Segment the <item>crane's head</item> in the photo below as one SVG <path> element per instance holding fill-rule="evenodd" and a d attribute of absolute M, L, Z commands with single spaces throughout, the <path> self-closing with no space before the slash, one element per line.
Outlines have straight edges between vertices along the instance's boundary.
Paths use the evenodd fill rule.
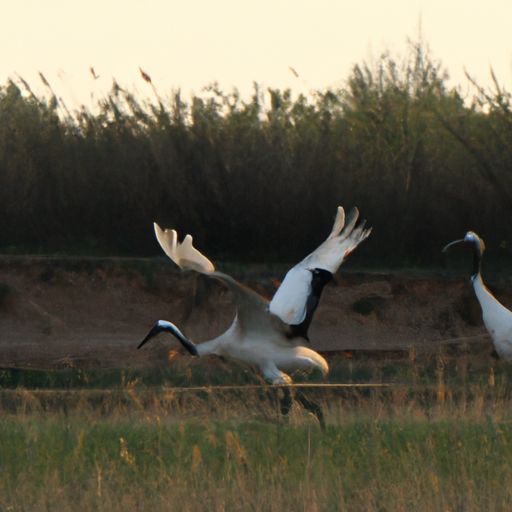
<path fill-rule="evenodd" d="M 465 236 L 464 239 L 465 242 L 473 243 L 477 251 L 478 251 L 481 256 L 485 250 L 485 244 L 482 238 L 479 237 L 479 235 L 472 231 L 468 231 Z"/>
<path fill-rule="evenodd" d="M 473 244 L 474 250 L 473 275 L 475 275 L 479 273 L 481 269 L 481 262 L 482 256 L 485 250 L 485 244 L 483 240 L 479 236 L 479 235 L 472 231 L 468 231 L 463 239 L 459 239 L 451 242 L 444 246 L 442 252 L 446 252 L 450 247 L 456 244 L 464 242 Z"/>
<path fill-rule="evenodd" d="M 198 352 L 196 347 L 193 342 L 189 339 L 181 332 L 177 326 L 172 323 L 168 321 L 162 320 L 158 320 L 146 336 L 140 343 L 136 349 L 139 349 L 144 345 L 151 339 L 162 332 L 168 332 L 176 337 L 188 352 L 197 357 Z"/>
<path fill-rule="evenodd" d="M 468 231 L 463 239 L 459 239 L 451 242 L 444 246 L 442 251 L 445 252 L 452 246 L 459 243 L 465 242 L 474 244 L 475 249 L 481 256 L 485 249 L 485 244 L 483 240 L 479 236 L 479 235 L 472 231 Z"/>

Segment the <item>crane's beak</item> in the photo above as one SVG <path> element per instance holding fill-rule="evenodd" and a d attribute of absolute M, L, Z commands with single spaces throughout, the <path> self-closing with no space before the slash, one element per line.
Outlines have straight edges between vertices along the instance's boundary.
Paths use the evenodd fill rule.
<path fill-rule="evenodd" d="M 460 239 L 453 241 L 444 246 L 442 250 L 443 253 L 447 251 L 450 247 L 454 245 L 466 241 L 463 239 Z"/>
<path fill-rule="evenodd" d="M 164 330 L 158 325 L 160 324 L 156 323 L 153 327 L 141 342 L 137 347 L 137 349 L 139 349 L 144 345 L 152 338 Z"/>

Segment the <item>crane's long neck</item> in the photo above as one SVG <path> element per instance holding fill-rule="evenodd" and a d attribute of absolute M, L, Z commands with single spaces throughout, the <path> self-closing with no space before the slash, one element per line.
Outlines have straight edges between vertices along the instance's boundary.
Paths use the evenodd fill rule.
<path fill-rule="evenodd" d="M 482 251 L 478 243 L 475 242 L 473 250 L 473 265 L 471 279 L 475 293 L 483 310 L 484 309 L 489 306 L 495 300 L 492 294 L 484 284 L 481 273 L 482 267 Z"/>
<path fill-rule="evenodd" d="M 471 279 L 473 280 L 478 276 L 480 276 L 480 280 L 481 280 L 482 258 L 482 253 L 479 247 L 475 244 L 474 250 L 473 253 L 473 266 Z"/>
<path fill-rule="evenodd" d="M 481 274 L 478 273 L 472 277 L 472 282 L 475 294 L 481 306 L 483 319 L 486 326 L 489 331 L 493 331 L 496 326 L 495 323 L 497 318 L 503 318 L 503 315 L 509 316 L 510 314 L 509 310 L 497 299 L 487 287 L 483 281 Z"/>
<path fill-rule="evenodd" d="M 146 336 L 137 347 L 139 349 L 144 345 L 150 340 L 162 332 L 168 332 L 177 338 L 186 350 L 191 354 L 195 356 L 199 355 L 197 349 L 196 345 L 187 337 L 183 334 L 177 326 L 170 322 L 165 320 L 158 320 Z"/>
<path fill-rule="evenodd" d="M 477 298 L 481 306 L 483 312 L 487 311 L 491 308 L 495 308 L 499 303 L 497 300 L 487 287 L 483 281 L 481 273 L 482 267 L 482 251 L 478 244 L 475 244 L 473 254 L 473 266 L 471 280 Z"/>
<path fill-rule="evenodd" d="M 496 300 L 490 291 L 484 283 L 480 272 L 476 272 L 478 273 L 472 275 L 471 279 L 476 296 L 479 302 L 483 309 L 489 304 L 495 302 Z"/>

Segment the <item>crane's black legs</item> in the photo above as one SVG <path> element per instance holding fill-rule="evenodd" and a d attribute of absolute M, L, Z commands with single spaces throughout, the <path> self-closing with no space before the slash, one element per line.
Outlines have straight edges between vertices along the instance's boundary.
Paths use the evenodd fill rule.
<path fill-rule="evenodd" d="M 284 387 L 283 389 L 282 387 L 283 396 L 279 399 L 280 405 L 280 410 L 282 415 L 285 416 L 289 413 L 293 404 L 293 398 L 290 390 L 288 387 Z"/>
<path fill-rule="evenodd" d="M 318 420 L 322 430 L 325 430 L 325 421 L 323 411 L 319 404 L 307 398 L 303 392 L 298 388 L 294 390 L 294 394 L 292 396 L 292 390 L 288 387 L 282 387 L 283 396 L 279 398 L 280 411 L 283 416 L 287 416 L 289 413 L 293 404 L 294 399 L 304 407 L 308 411 L 312 413 Z"/>
<path fill-rule="evenodd" d="M 307 398 L 301 390 L 297 388 L 295 396 L 296 400 L 307 410 L 313 414 L 318 420 L 321 428 L 324 432 L 325 428 L 325 422 L 323 412 L 321 406 L 317 403 Z"/>

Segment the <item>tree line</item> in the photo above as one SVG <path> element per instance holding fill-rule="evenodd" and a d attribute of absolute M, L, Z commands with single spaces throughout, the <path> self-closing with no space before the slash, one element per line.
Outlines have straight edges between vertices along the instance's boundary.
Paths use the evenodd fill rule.
<path fill-rule="evenodd" d="M 457 88 L 447 87 L 448 75 L 422 44 L 412 44 L 403 60 L 385 53 L 372 64 L 355 65 L 344 86 L 295 97 L 289 90 L 265 89 L 255 83 L 252 97 L 244 100 L 235 89 L 226 93 L 214 85 L 186 101 L 177 90 L 164 98 L 154 88 L 154 100 L 141 100 L 115 82 L 109 94 L 100 100 L 94 113 L 84 107 L 72 112 L 53 93 L 38 97 L 22 78 L 0 86 L 0 251 L 128 255 L 160 254 L 152 233 L 152 221 L 193 234 L 198 246 L 217 259 L 291 261 L 304 255 L 328 234 L 337 205 L 358 206 L 375 230 L 358 255 L 361 262 L 389 265 L 398 264 L 422 265 L 440 261 L 440 246 L 471 228 L 482 235 L 495 255 L 509 256 L 512 228 L 509 218 L 512 201 L 512 98 L 493 75 L 494 86 L 487 91 L 469 77 L 475 95 L 465 99 Z"/>

